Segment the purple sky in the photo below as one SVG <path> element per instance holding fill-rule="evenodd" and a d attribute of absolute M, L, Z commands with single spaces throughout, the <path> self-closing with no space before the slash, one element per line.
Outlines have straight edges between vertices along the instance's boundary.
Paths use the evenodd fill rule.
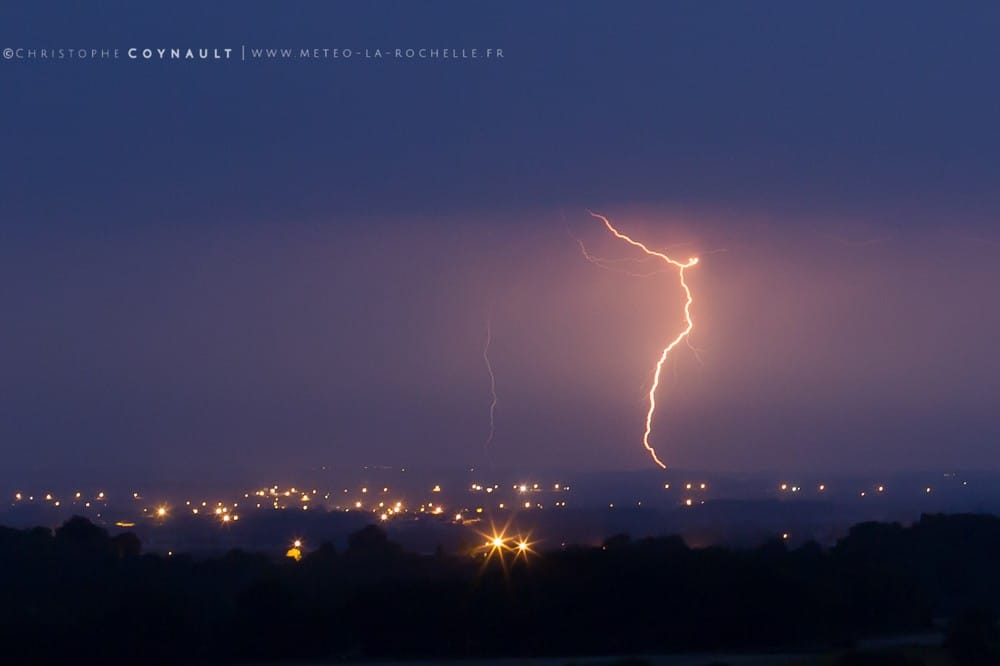
<path fill-rule="evenodd" d="M 1000 171 L 998 11 L 985 5 L 948 13 L 933 4 L 758 7 L 691 3 L 564 3 L 485 6 L 434 2 L 390 4 L 383 14 L 364 3 L 302 3 L 294 14 L 263 4 L 110 6 L 52 17 L 38 4 L 0 9 L 0 44 L 289 43 L 412 43 L 500 45 L 509 54 L 502 63 L 159 65 L 3 62 L 0 154 L 0 436 L 3 466 L 15 474 L 47 469 L 167 470 L 192 476 L 220 467 L 248 474 L 325 464 L 478 465 L 488 428 L 489 386 L 481 354 L 489 316 L 499 399 L 493 454 L 497 465 L 609 469 L 649 468 L 640 443 L 652 368 L 662 346 L 681 329 L 683 300 L 673 272 L 641 278 L 603 270 L 582 258 L 575 237 L 601 257 L 641 258 L 586 213 L 596 209 L 648 246 L 703 258 L 689 273 L 699 361 L 684 347 L 667 362 L 652 439 L 667 465 L 723 471 L 998 468 L 1000 207 L 995 186 Z"/>

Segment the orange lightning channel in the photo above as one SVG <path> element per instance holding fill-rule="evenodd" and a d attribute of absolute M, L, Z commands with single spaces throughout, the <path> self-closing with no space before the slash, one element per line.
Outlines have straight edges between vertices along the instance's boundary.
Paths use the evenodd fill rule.
<path fill-rule="evenodd" d="M 697 257 L 690 257 L 687 262 L 679 262 L 662 253 L 651 250 L 645 245 L 618 231 L 605 216 L 589 211 L 594 218 L 601 220 L 609 231 L 617 238 L 670 265 L 677 267 L 680 284 L 685 293 L 686 299 L 684 310 L 686 326 L 663 350 L 655 368 L 652 385 L 649 392 L 649 407 L 646 418 L 646 425 L 643 437 L 643 445 L 658 466 L 665 469 L 666 465 L 661 461 L 649 441 L 652 428 L 652 422 L 656 407 L 656 392 L 659 385 L 663 365 L 671 350 L 687 338 L 693 328 L 693 321 L 691 317 L 690 309 L 693 302 L 693 297 L 685 278 L 685 270 L 696 265 L 699 261 Z"/>

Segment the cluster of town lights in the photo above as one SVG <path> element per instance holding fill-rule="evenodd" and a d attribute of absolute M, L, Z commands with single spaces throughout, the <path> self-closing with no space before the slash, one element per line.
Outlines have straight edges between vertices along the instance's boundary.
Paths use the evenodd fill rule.
<path fill-rule="evenodd" d="M 333 511 L 359 511 L 370 513 L 376 521 L 411 520 L 424 516 L 433 516 L 464 525 L 476 524 L 492 510 L 511 511 L 529 511 L 566 508 L 571 486 L 567 483 L 543 483 L 520 481 L 507 485 L 473 482 L 461 489 L 471 498 L 478 495 L 474 501 L 446 499 L 442 483 L 429 484 L 425 489 L 424 502 L 408 502 L 387 486 L 364 486 L 323 490 L 273 485 L 251 489 L 235 501 L 185 500 L 171 506 L 167 503 L 149 503 L 142 492 L 130 491 L 124 495 L 125 502 L 117 504 L 109 520 L 134 526 L 139 519 L 151 520 L 156 524 L 163 524 L 183 514 L 214 519 L 220 526 L 233 527 L 243 513 L 255 509 Z M 103 490 L 87 493 L 78 490 L 59 497 L 55 492 L 34 493 L 16 490 L 11 505 L 38 503 L 53 507 L 65 507 L 101 517 L 111 509 L 109 494 Z M 678 492 L 678 506 L 687 508 L 704 504 L 711 485 L 704 481 L 678 481 L 662 483 L 663 490 Z M 781 482 L 776 487 L 781 496 L 829 495 L 838 491 L 824 483 L 799 483 Z M 863 501 L 900 492 L 900 488 L 877 482 L 870 485 L 846 490 Z M 922 495 L 938 494 L 941 487 L 921 484 L 917 488 Z M 970 481 L 957 479 L 957 473 L 944 473 L 945 479 L 954 479 L 966 488 Z M 624 506 L 645 506 L 645 500 L 633 500 Z M 530 547 L 519 548 L 516 544 L 508 549 L 526 553 Z M 611 503 L 607 507 L 614 509 L 619 504 Z"/>

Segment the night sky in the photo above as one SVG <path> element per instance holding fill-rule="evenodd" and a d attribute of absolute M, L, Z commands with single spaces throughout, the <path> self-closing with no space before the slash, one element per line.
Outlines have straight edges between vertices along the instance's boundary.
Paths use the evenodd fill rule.
<path fill-rule="evenodd" d="M 501 60 L 260 62 L 0 61 L 0 467 L 17 478 L 80 469 L 197 476 L 224 470 L 251 476 L 321 465 L 482 465 L 490 396 L 482 352 L 489 319 L 498 396 L 493 457 L 496 465 L 580 470 L 649 469 L 641 438 L 652 368 L 662 346 L 683 327 L 683 297 L 674 272 L 638 277 L 599 268 L 583 258 L 577 240 L 603 258 L 641 259 L 586 212 L 607 214 L 625 233 L 682 258 L 702 256 L 688 276 L 694 295 L 692 344 L 668 358 L 652 438 L 667 466 L 719 471 L 998 468 L 1000 333 L 1000 7 L 994 3 L 608 2 L 260 2 L 60 3 L 23 1 L 0 6 L 0 47 L 375 47 L 502 48 Z M 621 262 L 627 270 L 650 271 L 656 264 Z"/>

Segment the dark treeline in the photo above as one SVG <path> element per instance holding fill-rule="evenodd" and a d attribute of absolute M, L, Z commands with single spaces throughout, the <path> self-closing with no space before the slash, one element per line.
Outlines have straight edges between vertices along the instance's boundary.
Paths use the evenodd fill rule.
<path fill-rule="evenodd" d="M 926 630 L 939 618 L 975 617 L 952 634 L 965 663 L 1000 663 L 980 634 L 996 630 L 991 615 L 1000 606 L 1000 519 L 989 516 L 925 516 L 912 527 L 878 523 L 859 524 L 831 550 L 810 543 L 790 551 L 780 540 L 749 551 L 714 548 L 691 550 L 676 536 L 635 541 L 619 535 L 597 548 L 581 547 L 504 560 L 443 555 L 420 556 L 404 552 L 374 526 L 353 534 L 345 551 L 324 544 L 298 561 L 240 552 L 209 560 L 141 554 L 141 543 L 131 534 L 113 536 L 82 518 L 73 518 L 58 529 L 0 530 L 0 660 L 4 663 L 180 663 L 288 660 L 297 658 L 619 654 L 683 651 L 822 649 L 868 636 Z"/>

